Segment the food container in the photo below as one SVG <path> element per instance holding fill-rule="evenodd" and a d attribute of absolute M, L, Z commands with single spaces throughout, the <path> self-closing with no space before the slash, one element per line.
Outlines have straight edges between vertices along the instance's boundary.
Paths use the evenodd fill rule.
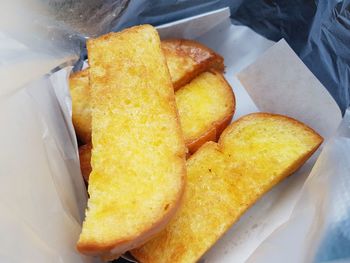
<path fill-rule="evenodd" d="M 342 117 L 339 107 L 324 87 L 306 67 L 283 39 L 276 43 L 266 39 L 244 26 L 232 25 L 229 18 L 230 12 L 227 7 L 215 11 L 159 26 L 158 30 L 161 38 L 186 38 L 198 40 L 221 54 L 225 59 L 225 76 L 235 92 L 237 105 L 234 119 L 251 112 L 262 111 L 284 114 L 295 118 L 311 126 L 325 138 L 325 143 L 302 168 L 267 194 L 250 209 L 203 257 L 202 262 L 282 262 L 307 262 L 320 253 L 321 241 L 334 223 L 346 219 L 347 213 L 340 214 L 331 204 L 348 210 L 350 196 L 345 194 L 349 183 L 345 177 L 349 170 L 349 122 L 347 114 L 341 126 Z M 59 55 L 43 56 L 39 61 L 31 60 L 28 64 L 14 62 L 15 67 L 6 69 L 6 88 L 0 95 L 0 121 L 4 128 L 0 130 L 0 173 L 1 177 L 0 192 L 1 215 L 0 220 L 0 261 L 18 263 L 27 258 L 30 262 L 57 262 L 64 263 L 99 262 L 98 258 L 84 257 L 74 249 L 79 235 L 86 205 L 86 189 L 80 173 L 76 140 L 71 118 L 71 103 L 68 87 L 68 77 L 78 57 L 63 48 Z M 29 52 L 25 46 L 6 35 L 0 35 L 12 52 Z M 343 193 L 336 192 L 337 187 L 344 187 Z M 35 66 L 32 74 L 25 73 Z M 290 254 L 290 243 L 294 244 Z"/>

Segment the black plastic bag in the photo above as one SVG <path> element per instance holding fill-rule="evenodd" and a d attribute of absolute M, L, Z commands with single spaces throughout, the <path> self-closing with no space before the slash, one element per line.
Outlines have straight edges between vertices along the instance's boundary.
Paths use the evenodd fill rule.
<path fill-rule="evenodd" d="M 121 17 L 111 29 L 116 31 L 129 26 L 142 23 L 147 23 L 158 25 L 223 7 L 229 6 L 231 11 L 231 18 L 233 23 L 246 25 L 267 38 L 275 41 L 284 38 L 309 68 L 319 79 L 335 99 L 343 112 L 350 104 L 350 44 L 350 1 L 323 0 L 321 1 L 299 0 L 292 1 L 286 0 L 275 1 L 269 0 L 251 0 L 247 1 L 211 0 L 202 1 L 198 0 L 192 1 L 161 0 L 157 1 L 130 1 Z"/>

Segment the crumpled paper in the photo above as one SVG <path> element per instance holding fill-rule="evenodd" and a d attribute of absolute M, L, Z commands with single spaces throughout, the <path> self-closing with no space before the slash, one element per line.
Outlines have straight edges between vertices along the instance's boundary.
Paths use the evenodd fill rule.
<path fill-rule="evenodd" d="M 341 120 L 341 111 L 334 100 L 322 85 L 300 60 L 283 39 L 266 51 L 272 44 L 263 38 L 249 38 L 250 31 L 246 31 L 244 27 L 238 27 L 224 21 L 196 39 L 222 54 L 225 59 L 226 69 L 225 76 L 233 88 L 236 96 L 237 110 L 234 119 L 246 114 L 256 111 L 265 111 L 283 114 L 296 118 L 311 126 L 327 139 L 335 132 Z M 257 247 L 275 230 L 287 220 L 292 211 L 301 188 L 311 170 L 319 152 L 317 152 L 299 171 L 276 187 L 246 213 L 238 223 L 233 226 L 203 258 L 203 262 L 245 262 L 254 252 Z M 187 28 L 185 34 L 190 35 Z"/>
<path fill-rule="evenodd" d="M 350 187 L 350 110 L 347 110 L 344 118 L 336 133 L 326 143 L 302 190 L 297 202 L 292 212 L 287 221 L 283 224 L 262 243 L 247 262 L 251 263 L 268 262 L 274 263 L 281 262 L 291 263 L 298 262 L 335 262 L 350 262 L 350 195 L 349 191 Z"/>
<path fill-rule="evenodd" d="M 80 230 L 86 202 L 86 192 L 84 183 L 80 174 L 77 152 L 77 145 L 70 117 L 70 99 L 67 86 L 67 78 L 70 68 L 62 70 L 51 76 L 46 75 L 14 92 L 0 98 L 0 121 L 4 127 L 0 132 L 0 205 L 1 209 L 0 226 L 1 235 L 0 240 L 0 262 L 21 262 L 29 260 L 31 262 L 93 262 L 92 258 L 82 256 L 74 249 Z"/>

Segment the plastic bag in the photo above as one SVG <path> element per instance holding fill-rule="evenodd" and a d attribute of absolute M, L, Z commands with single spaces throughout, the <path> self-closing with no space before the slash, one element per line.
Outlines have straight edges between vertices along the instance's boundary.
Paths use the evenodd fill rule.
<path fill-rule="evenodd" d="M 284 38 L 310 69 L 334 97 L 343 112 L 350 104 L 350 70 L 348 66 L 350 62 L 350 52 L 349 48 L 350 36 L 348 32 L 350 21 L 350 0 L 332 0 L 326 1 L 296 0 L 270 1 L 252 0 L 248 1 L 212 0 L 199 1 L 187 0 L 153 0 L 149 1 L 141 0 L 79 0 L 75 1 L 61 0 L 54 0 L 46 1 L 32 0 L 24 1 L 17 0 L 4 2 L 0 11 L 3 23 L 0 22 L 0 28 L 5 29 L 10 33 L 32 45 L 37 42 L 38 32 L 50 36 L 47 46 L 57 43 L 66 42 L 65 50 L 74 49 L 81 55 L 81 61 L 85 58 L 84 41 L 86 37 L 91 37 L 111 31 L 117 31 L 126 27 L 143 23 L 158 25 L 225 7 L 230 7 L 232 23 L 248 26 L 260 34 L 274 41 Z M 35 37 L 29 37 L 25 34 L 32 32 L 34 27 L 36 32 Z M 76 68 L 81 68 L 81 63 Z"/>
<path fill-rule="evenodd" d="M 199 14 L 224 7 L 229 6 L 231 11 L 231 19 L 234 24 L 240 24 L 248 26 L 260 34 L 274 41 L 284 38 L 314 74 L 334 97 L 343 112 L 350 104 L 350 67 L 350 49 L 348 44 L 350 40 L 349 28 L 350 24 L 350 0 L 294 0 L 270 1 L 252 0 L 248 1 L 212 0 L 201 1 L 185 0 L 180 1 L 174 0 L 165 0 L 161 1 L 131 1 L 120 20 L 115 20 L 116 24 L 111 27 L 114 31 L 133 25 L 143 23 L 149 23 L 157 25 Z"/>
<path fill-rule="evenodd" d="M 13 263 L 26 261 L 31 262 L 84 263 L 93 262 L 94 259 L 80 255 L 74 248 L 80 231 L 86 200 L 86 189 L 80 174 L 76 139 L 70 116 L 71 105 L 67 79 L 73 64 L 77 61 L 81 42 L 78 38 L 66 38 L 63 32 L 70 33 L 56 21 L 51 20 L 42 13 L 39 2 L 29 1 L 27 5 L 18 1 L 8 1 L 2 4 L 0 30 L 0 74 L 2 83 L 0 93 L 0 122 L 2 126 L 0 133 L 0 207 L 1 211 L 0 222 L 0 262 Z"/>

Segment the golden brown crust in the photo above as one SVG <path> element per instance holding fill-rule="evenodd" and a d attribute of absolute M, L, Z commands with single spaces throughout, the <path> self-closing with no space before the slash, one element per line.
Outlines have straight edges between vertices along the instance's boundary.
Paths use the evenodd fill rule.
<path fill-rule="evenodd" d="M 296 120 L 282 115 L 266 113 L 254 113 L 243 117 L 231 124 L 222 134 L 219 143 L 207 142 L 193 155 L 187 161 L 189 174 L 188 181 L 189 186 L 186 191 L 183 208 L 169 226 L 154 239 L 143 246 L 130 252 L 142 263 L 169 262 L 194 262 L 200 258 L 225 232 L 231 225 L 238 221 L 241 216 L 265 193 L 269 191 L 272 187 L 298 169 L 313 154 L 323 141 L 322 137 L 312 129 Z M 290 141 L 283 134 L 287 131 L 283 129 L 281 135 L 288 140 L 275 143 L 270 135 L 259 137 L 257 146 L 251 136 L 258 136 L 255 132 L 256 125 L 260 125 L 259 134 L 263 134 L 268 125 L 261 128 L 261 124 L 266 122 L 272 123 L 281 122 L 279 127 L 284 127 L 287 123 L 292 137 L 300 135 L 301 141 L 297 139 Z M 285 163 L 283 158 L 273 161 L 276 156 L 281 156 L 286 149 L 282 142 L 300 146 L 295 154 L 295 148 L 290 148 L 289 160 Z M 265 143 L 261 143 L 262 149 L 256 148 L 264 138 L 271 143 L 268 149 L 267 156 L 258 161 L 261 155 L 259 151 L 265 149 Z M 246 153 L 253 154 L 252 159 L 247 158 Z M 204 220 L 197 224 L 194 218 Z M 201 193 L 208 190 L 208 194 Z M 234 146 L 244 147 L 238 149 Z M 219 200 L 214 196 L 220 196 Z M 248 125 L 244 125 L 246 120 Z M 239 142 L 235 138 L 239 137 Z M 277 155 L 273 152 L 277 150 Z M 243 156 L 241 160 L 239 156 Z"/>
<path fill-rule="evenodd" d="M 183 169 L 182 186 L 181 191 L 178 195 L 177 202 L 170 205 L 167 209 L 168 212 L 164 214 L 164 217 L 160 220 L 152 225 L 149 230 L 145 231 L 135 238 L 131 245 L 125 242 L 125 246 L 129 248 L 124 249 L 123 245 L 118 249 L 117 249 L 120 245 L 117 243 L 116 247 L 112 248 L 101 256 L 103 260 L 113 260 L 119 258 L 121 254 L 134 249 L 141 246 L 147 242 L 151 239 L 168 225 L 170 221 L 175 215 L 179 208 L 180 208 L 184 193 L 185 189 L 186 180 L 185 179 L 187 171 L 185 166 Z"/>
<path fill-rule="evenodd" d="M 79 242 L 76 247 L 78 251 L 84 254 L 92 256 L 100 256 L 103 261 L 118 259 L 122 254 L 128 251 L 139 247 L 151 239 L 159 232 L 166 227 L 168 223 L 174 216 L 176 212 L 180 206 L 185 188 L 186 169 L 184 166 L 182 176 L 182 187 L 176 199 L 178 201 L 175 203 L 169 204 L 167 211 L 161 219 L 156 222 L 147 230 L 134 237 L 130 237 L 129 239 L 121 240 L 115 240 L 109 243 L 92 243 L 94 242 L 87 243 Z"/>
<path fill-rule="evenodd" d="M 202 73 L 208 70 L 215 70 L 222 73 L 224 69 L 223 58 L 212 50 L 201 44 L 193 40 L 175 39 L 170 39 L 162 41 L 161 45 L 169 67 L 172 79 L 174 79 L 173 86 L 175 90 L 179 89 L 201 73 Z M 73 73 L 69 78 L 72 97 L 73 109 L 73 122 L 78 139 L 84 144 L 91 142 L 91 123 L 90 108 L 88 105 L 88 101 L 90 97 L 89 90 L 89 73 L 88 68 L 79 72 Z"/>
<path fill-rule="evenodd" d="M 236 101 L 235 96 L 233 90 L 230 85 L 221 73 L 215 70 L 209 70 L 213 73 L 221 76 L 221 78 L 225 83 L 224 87 L 226 88 L 227 98 L 231 98 L 230 108 L 226 116 L 222 119 L 215 122 L 209 127 L 207 131 L 200 135 L 194 140 L 186 141 L 186 145 L 189 151 L 190 156 L 197 151 L 202 145 L 208 141 L 215 141 L 215 142 L 219 140 L 221 134 L 225 129 L 231 122 L 236 108 Z"/>
<path fill-rule="evenodd" d="M 101 255 L 101 259 L 105 262 L 114 261 L 112 260 L 117 260 L 122 254 L 117 255 L 115 254 L 108 253 L 106 254 L 102 256 Z"/>
<path fill-rule="evenodd" d="M 83 70 L 75 72 L 73 72 L 70 74 L 70 78 L 76 79 L 77 78 L 84 78 L 89 77 L 89 74 L 88 69 L 83 69 Z"/>
<path fill-rule="evenodd" d="M 191 70 L 185 71 L 184 70 L 184 74 L 179 74 L 179 77 L 173 76 L 177 74 L 170 74 L 177 79 L 173 79 L 173 85 L 175 91 L 191 81 L 195 77 L 200 74 L 210 69 L 214 69 L 222 73 L 224 70 L 224 61 L 223 57 L 207 47 L 197 42 L 192 40 L 182 39 L 167 39 L 162 41 L 162 48 L 167 57 L 171 58 L 171 54 L 176 54 L 177 57 L 189 57 L 192 61 L 190 62 Z M 172 72 L 171 66 L 168 62 L 168 66 Z M 181 65 L 178 66 L 181 68 Z M 185 68 L 185 65 L 182 66 Z"/>
<path fill-rule="evenodd" d="M 195 140 L 187 143 L 186 146 L 188 150 L 188 155 L 187 153 L 186 158 L 188 158 L 193 154 L 205 143 L 209 141 L 213 141 L 215 142 L 219 139 L 221 134 L 230 123 L 235 112 L 233 112 L 227 116 L 223 119 L 213 124 L 211 128 L 204 134 Z M 91 172 L 91 165 L 90 161 L 91 157 L 91 144 L 87 144 L 79 147 L 79 151 L 81 170 L 84 179 L 88 184 L 88 179 Z"/>
<path fill-rule="evenodd" d="M 216 143 L 219 139 L 222 133 L 231 122 L 234 114 L 234 112 L 232 112 L 232 113 L 222 120 L 216 125 L 216 137 L 215 141 Z"/>
<path fill-rule="evenodd" d="M 235 121 L 228 127 L 223 131 L 222 135 L 218 141 L 218 146 L 220 151 L 222 151 L 222 147 L 224 147 L 224 142 L 225 138 L 234 128 L 240 124 L 240 122 L 249 120 L 251 117 L 252 119 L 259 118 L 279 118 L 287 120 L 295 125 L 308 132 L 314 136 L 314 140 L 315 144 L 313 149 L 307 154 L 303 156 L 297 160 L 289 167 L 285 173 L 289 176 L 299 169 L 312 155 L 319 147 L 324 141 L 323 137 L 310 127 L 303 123 L 291 117 L 285 115 L 263 112 L 256 112 L 258 113 L 253 113 L 243 116 Z M 256 198 L 244 211 L 248 210 L 255 202 L 259 198 Z M 286 177 L 282 177 L 278 180 L 273 183 L 276 184 L 284 179 Z M 262 193 L 264 194 L 270 190 L 268 189 Z"/>
<path fill-rule="evenodd" d="M 220 75 L 222 80 L 227 84 L 223 86 L 226 90 L 227 94 L 226 98 L 231 98 L 230 108 L 229 109 L 226 116 L 220 120 L 213 122 L 207 130 L 202 134 L 197 137 L 193 140 L 185 140 L 186 146 L 188 150 L 187 158 L 198 150 L 202 145 L 208 141 L 217 141 L 219 138 L 222 132 L 230 123 L 234 114 L 235 110 L 235 96 L 233 91 L 229 84 L 221 74 L 221 73 L 212 70 L 211 72 L 215 74 Z M 91 144 L 87 144 L 79 148 L 80 159 L 84 161 L 81 166 L 82 173 L 86 182 L 88 182 L 88 178 L 91 171 L 91 165 L 87 160 L 88 156 L 92 154 L 87 152 L 91 151 Z M 176 117 L 179 118 L 179 116 Z"/>
<path fill-rule="evenodd" d="M 216 141 L 217 135 L 217 128 L 214 124 L 209 130 L 196 139 L 186 144 L 187 148 L 188 148 L 189 156 L 193 154 L 205 143 L 209 141 Z"/>
<path fill-rule="evenodd" d="M 226 134 L 227 134 L 238 125 L 242 121 L 244 121 L 250 118 L 255 118 L 276 117 L 284 119 L 285 119 L 304 130 L 311 133 L 314 137 L 314 141 L 317 142 L 311 152 L 298 160 L 289 168 L 288 173 L 292 174 L 293 173 L 305 163 L 319 147 L 323 142 L 324 140 L 322 136 L 318 134 L 315 130 L 303 123 L 291 117 L 285 115 L 263 112 L 259 112 L 257 113 L 253 113 L 246 115 L 242 117 L 237 120 L 223 132 L 218 142 L 218 143 L 221 147 L 222 143 L 221 140 L 225 138 Z"/>
<path fill-rule="evenodd" d="M 96 115 L 112 104 L 115 109 L 119 109 L 115 101 L 110 99 L 122 89 L 115 89 L 115 83 L 117 83 L 117 78 L 109 78 L 108 74 L 112 74 L 121 64 L 113 65 L 107 64 L 111 57 L 105 57 L 104 53 L 99 47 L 106 48 L 106 44 L 128 51 L 123 54 L 130 60 L 128 65 L 135 63 L 139 75 L 142 68 L 136 59 L 142 60 L 143 56 L 150 57 L 152 53 L 133 53 L 134 49 L 128 50 L 128 44 L 137 37 L 137 42 L 142 44 L 145 39 L 149 40 L 145 45 L 144 49 L 154 53 L 154 55 L 149 63 L 152 67 L 144 78 L 133 77 L 134 72 L 128 75 L 133 69 L 124 68 L 125 74 L 118 72 L 119 79 L 126 79 L 126 85 L 124 81 L 120 81 L 120 86 L 124 88 L 121 92 L 134 87 L 136 81 L 141 89 L 146 88 L 145 81 L 149 82 L 155 93 L 160 94 L 159 101 L 169 100 L 164 105 L 167 115 L 174 117 L 168 122 L 164 134 L 173 126 L 171 135 L 176 143 L 176 147 L 172 148 L 171 162 L 176 165 L 174 170 L 169 171 L 172 181 L 168 181 L 168 186 L 176 185 L 176 188 L 170 190 L 170 194 L 165 195 L 159 200 L 155 198 L 157 207 L 160 207 L 161 202 L 168 202 L 160 214 L 155 214 L 152 210 L 152 220 L 144 221 L 136 217 L 137 230 L 132 229 L 124 234 L 123 230 L 114 241 L 113 236 L 109 236 L 106 240 L 103 236 L 97 235 L 98 242 L 95 238 L 90 238 L 89 234 L 94 232 L 87 232 L 84 236 L 84 229 L 89 219 L 88 213 L 83 225 L 83 230 L 77 245 L 77 249 L 82 253 L 86 254 L 111 258 L 127 251 L 140 245 L 148 240 L 154 235 L 163 229 L 176 212 L 180 204 L 184 188 L 186 172 L 185 161 L 185 147 L 176 108 L 174 95 L 164 56 L 161 51 L 159 37 L 155 29 L 149 25 L 144 25 L 127 29 L 120 33 L 113 33 L 102 36 L 96 40 L 88 41 L 87 46 L 91 67 L 90 71 L 91 83 L 94 83 L 98 89 L 93 86 L 92 102 L 94 109 L 93 114 L 93 130 L 97 131 L 92 133 L 93 147 L 97 153 L 97 147 L 107 152 L 108 145 L 103 136 L 98 137 L 97 132 L 101 130 L 96 128 L 98 124 Z M 94 174 L 93 170 L 90 180 L 90 187 L 95 179 L 98 183 L 104 172 L 109 173 L 108 169 L 105 172 L 100 160 L 99 162 L 101 174 Z M 110 96 L 103 97 L 107 102 L 114 102 L 111 104 L 104 104 L 100 102 L 105 93 L 107 91 Z M 104 158 L 108 155 L 99 155 L 92 153 L 92 163 L 99 157 Z M 121 123 L 118 123 L 113 116 L 114 127 L 114 132 L 121 130 L 115 127 Z M 120 139 L 120 137 L 109 136 L 109 141 L 115 141 Z M 117 57 L 119 51 L 113 53 L 114 59 L 123 60 Z M 100 75 L 101 66 L 105 68 L 104 76 Z M 108 163 L 114 162 L 113 158 L 107 160 Z M 153 106 L 153 110 L 159 110 L 158 106 Z M 90 197 L 89 202 L 93 198 L 89 188 Z M 99 115 L 100 118 L 107 118 L 103 115 Z M 112 177 L 118 181 L 120 177 Z M 135 206 L 138 210 L 142 205 Z M 143 32 L 138 36 L 139 30 Z M 130 81 L 134 85 L 128 85 Z M 150 146 L 150 152 L 154 151 Z M 134 42 L 134 46 L 139 45 Z M 97 70 L 93 75 L 93 70 Z M 136 126 L 133 127 L 135 133 Z M 100 146 L 96 143 L 100 141 Z M 95 190 L 95 194 L 100 193 Z M 158 71 L 154 70 L 156 66 Z M 125 78 L 134 78 L 131 80 Z M 163 169 L 167 171 L 167 167 Z M 151 184 L 155 184 L 152 180 Z M 159 90 L 163 92 L 156 92 Z M 95 165 L 92 166 L 96 169 Z"/>
<path fill-rule="evenodd" d="M 77 136 L 80 141 L 85 144 L 91 141 L 91 118 L 90 105 L 89 97 L 90 99 L 89 77 L 89 73 L 88 69 L 87 69 L 71 74 L 69 78 L 69 86 L 72 99 L 72 120 L 75 130 Z"/>
<path fill-rule="evenodd" d="M 230 123 L 232 119 L 234 113 L 233 112 L 228 116 L 227 116 L 223 119 L 213 124 L 211 128 L 204 134 L 202 135 L 197 139 L 193 141 L 186 144 L 188 148 L 189 152 L 190 155 L 194 154 L 203 144 L 209 141 L 213 141 L 215 142 L 219 139 L 222 132 Z"/>
<path fill-rule="evenodd" d="M 105 259 L 112 259 L 117 257 L 127 249 L 131 249 L 140 245 L 149 239 L 162 228 L 164 228 L 166 224 L 174 214 L 180 202 L 181 193 L 179 193 L 179 197 L 177 202 L 169 206 L 168 211 L 160 220 L 150 227 L 151 230 L 142 232 L 137 236 L 128 238 L 128 240 L 115 240 L 106 244 L 88 243 L 80 242 L 77 246 L 78 250 L 86 254 L 93 255 L 98 255 Z M 190 43 L 185 43 L 188 41 L 183 41 L 183 51 L 189 52 L 192 54 L 192 58 L 195 62 L 195 69 L 192 74 L 186 74 L 182 81 L 188 82 L 195 76 L 211 67 L 219 70 L 223 70 L 223 60 L 221 57 L 217 57 L 204 61 L 204 54 L 199 52 L 197 49 L 191 51 Z M 88 178 L 90 172 L 89 167 L 91 170 L 90 162 L 86 162 L 88 154 L 82 158 L 82 168 L 84 168 L 84 177 Z M 221 125 L 227 125 L 227 119 L 233 115 L 229 115 L 224 120 L 214 124 L 214 125 L 218 126 L 218 130 L 222 130 Z M 91 150 L 91 146 L 88 145 L 80 149 L 80 154 L 84 154 L 84 152 Z M 215 140 L 218 132 L 215 127 L 214 132 L 216 133 L 211 138 Z M 185 168 L 183 172 L 182 184 L 184 184 Z M 196 47 L 203 49 L 200 44 Z M 103 39 L 107 39 L 107 36 L 104 36 Z M 198 140 L 194 145 L 199 144 Z M 205 52 L 209 53 L 209 49 Z M 177 114 L 177 122 L 179 118 Z M 204 141 L 202 139 L 201 145 Z"/>
<path fill-rule="evenodd" d="M 223 119 L 217 124 L 217 129 L 216 127 L 217 133 L 216 131 L 217 136 L 215 141 L 217 142 L 219 139 L 222 133 L 231 122 L 236 109 L 236 98 L 232 88 L 224 76 L 222 76 L 223 81 L 226 83 L 227 87 L 227 96 L 231 98 L 232 99 L 231 108 L 231 112 Z M 219 74 L 218 72 L 214 70 L 211 71 L 214 72 L 217 74 Z"/>
<path fill-rule="evenodd" d="M 259 112 L 255 113 L 251 113 L 241 117 L 233 122 L 228 128 L 223 131 L 221 136 L 219 140 L 218 139 L 218 143 L 219 145 L 223 144 L 221 142 L 229 132 L 237 126 L 241 121 L 245 121 L 251 118 L 259 118 L 272 117 L 276 117 L 288 120 L 292 122 L 296 125 L 307 131 L 312 133 L 315 137 L 315 140 L 319 140 L 320 142 L 317 146 L 316 148 L 320 147 L 319 146 L 323 141 L 323 137 L 321 136 L 314 130 L 310 127 L 299 121 L 291 117 L 284 115 L 272 113 L 262 112 Z"/>
<path fill-rule="evenodd" d="M 80 146 L 79 149 L 80 168 L 81 170 L 82 175 L 86 183 L 87 181 L 88 183 L 89 176 L 91 172 L 92 168 L 91 167 L 91 153 L 92 147 L 91 143 L 88 143 L 88 144 Z"/>

